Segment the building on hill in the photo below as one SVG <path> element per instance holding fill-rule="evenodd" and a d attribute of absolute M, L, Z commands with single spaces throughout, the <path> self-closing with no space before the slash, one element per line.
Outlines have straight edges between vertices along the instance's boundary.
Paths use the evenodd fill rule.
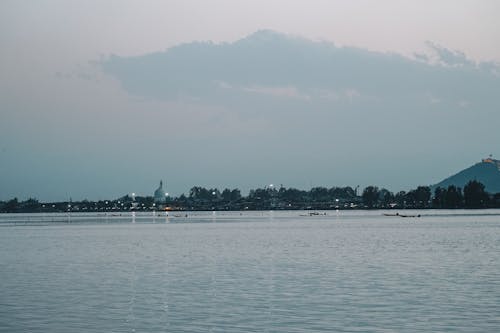
<path fill-rule="evenodd" d="M 480 162 L 453 175 L 430 187 L 434 190 L 438 187 L 445 188 L 451 185 L 462 188 L 463 189 L 467 183 L 474 180 L 480 182 L 485 186 L 485 190 L 491 194 L 500 193 L 500 161 L 491 157 L 483 159 Z"/>
<path fill-rule="evenodd" d="M 485 163 L 489 163 L 495 165 L 500 172 L 500 160 L 493 159 L 491 154 L 488 158 L 484 159 L 482 159 L 482 162 Z"/>
<path fill-rule="evenodd" d="M 154 192 L 154 202 L 158 204 L 162 204 L 166 203 L 167 195 L 167 194 L 163 188 L 163 183 L 161 180 L 159 186 Z"/>

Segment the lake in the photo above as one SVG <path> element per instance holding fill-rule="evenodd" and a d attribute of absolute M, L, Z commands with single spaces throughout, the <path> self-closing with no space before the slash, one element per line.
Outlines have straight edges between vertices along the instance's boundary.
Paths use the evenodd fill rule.
<path fill-rule="evenodd" d="M 429 210 L 404 213 L 421 217 L 384 216 L 382 211 L 329 211 L 310 216 L 308 211 L 235 212 L 172 212 L 167 216 L 150 213 L 78 214 L 0 214 L 0 332 L 417 332 L 497 332 L 500 325 L 500 210 Z"/>

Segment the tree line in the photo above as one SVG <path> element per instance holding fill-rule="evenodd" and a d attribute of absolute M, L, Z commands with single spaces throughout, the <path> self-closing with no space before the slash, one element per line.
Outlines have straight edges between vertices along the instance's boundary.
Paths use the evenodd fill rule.
<path fill-rule="evenodd" d="M 407 192 L 403 191 L 394 194 L 384 188 L 380 190 L 376 187 L 372 186 L 365 188 L 362 194 L 362 201 L 366 208 L 405 208 L 426 209 L 430 208 L 443 209 L 461 209 L 465 208 L 469 209 L 486 208 L 500 208 L 500 193 L 492 194 L 486 192 L 484 185 L 476 180 L 472 180 L 467 183 L 463 189 L 452 184 L 446 188 L 439 187 L 435 188 L 433 194 L 430 187 L 426 186 L 421 186 Z"/>
<path fill-rule="evenodd" d="M 467 183 L 462 189 L 453 185 L 443 188 L 438 187 L 433 190 L 427 186 L 420 186 L 407 192 L 403 191 L 394 193 L 384 188 L 379 188 L 375 186 L 368 186 L 359 194 L 351 187 L 315 187 L 309 190 L 303 190 L 292 188 L 268 186 L 250 190 L 247 196 L 243 196 L 239 189 L 225 189 L 221 191 L 216 188 L 206 188 L 198 186 L 192 187 L 187 195 L 183 194 L 177 197 L 168 197 L 165 203 L 155 203 L 153 196 L 134 196 L 126 195 L 118 199 L 93 201 L 86 200 L 75 202 L 71 201 L 48 203 L 43 203 L 33 198 L 21 202 L 16 198 L 6 201 L 0 201 L 0 213 L 40 212 L 93 212 L 157 210 L 167 209 L 176 210 L 238 210 L 333 209 L 417 209 L 500 208 L 500 193 L 492 194 L 486 192 L 483 184 L 474 180 Z"/>

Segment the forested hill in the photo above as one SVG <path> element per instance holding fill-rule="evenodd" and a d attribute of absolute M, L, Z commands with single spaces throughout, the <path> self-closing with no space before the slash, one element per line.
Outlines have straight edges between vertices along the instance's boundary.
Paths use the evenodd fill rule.
<path fill-rule="evenodd" d="M 431 187 L 435 188 L 439 187 L 446 188 L 451 185 L 453 185 L 462 188 L 471 180 L 476 180 L 480 182 L 485 185 L 485 190 L 490 193 L 496 193 L 500 192 L 500 172 L 494 164 L 485 162 L 481 162 L 461 171 L 454 175 L 449 177 Z"/>

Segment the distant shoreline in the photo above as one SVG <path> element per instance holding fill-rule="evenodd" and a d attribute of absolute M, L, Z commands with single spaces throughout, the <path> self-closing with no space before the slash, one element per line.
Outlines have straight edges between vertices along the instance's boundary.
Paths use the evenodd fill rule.
<path fill-rule="evenodd" d="M 215 188 L 208 189 L 201 187 L 192 187 L 187 196 L 183 194 L 177 197 L 170 197 L 163 192 L 155 191 L 155 196 L 126 195 L 117 199 L 93 201 L 86 200 L 78 201 L 48 202 L 41 202 L 36 199 L 29 199 L 21 202 L 16 198 L 4 202 L 0 201 L 0 213 L 48 213 L 81 212 L 112 213 L 170 211 L 174 212 L 191 211 L 236 211 L 301 210 L 310 211 L 321 210 L 325 211 L 338 210 L 371 210 L 382 209 L 394 211 L 412 209 L 477 209 L 500 208 L 500 193 L 492 194 L 484 191 L 484 185 L 476 181 L 470 181 L 462 189 L 453 185 L 443 188 L 437 187 L 432 194 L 430 186 L 421 186 L 407 192 L 401 191 L 397 193 L 393 193 L 386 189 L 373 186 L 368 186 L 358 195 L 358 188 L 346 187 L 315 187 L 308 191 L 293 188 L 277 187 L 271 185 L 261 188 L 251 190 L 247 196 L 242 196 L 239 189 L 225 189 L 221 191 Z"/>

